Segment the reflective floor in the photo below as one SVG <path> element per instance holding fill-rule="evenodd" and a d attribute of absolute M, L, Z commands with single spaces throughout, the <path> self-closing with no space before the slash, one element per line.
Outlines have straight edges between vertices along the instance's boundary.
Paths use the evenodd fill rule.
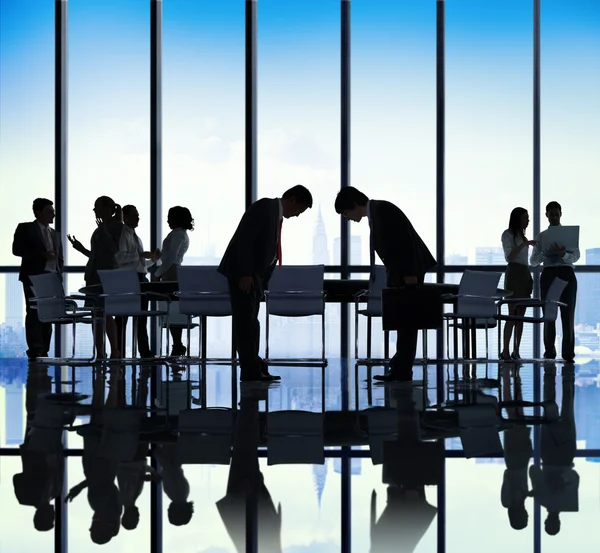
<path fill-rule="evenodd" d="M 416 367 L 412 384 L 372 385 L 370 377 L 383 371 L 331 358 L 326 368 L 301 366 L 271 367 L 271 373 L 282 375 L 281 384 L 240 386 L 230 366 L 132 365 L 103 368 L 29 365 L 23 360 L 0 360 L 0 504 L 2 508 L 1 552 L 50 552 L 64 548 L 77 553 L 93 550 L 101 542 L 103 551 L 128 552 L 162 551 L 221 553 L 241 551 L 278 552 L 524 552 L 596 552 L 600 543 L 600 364 L 593 359 L 582 365 L 549 364 L 442 366 Z"/>

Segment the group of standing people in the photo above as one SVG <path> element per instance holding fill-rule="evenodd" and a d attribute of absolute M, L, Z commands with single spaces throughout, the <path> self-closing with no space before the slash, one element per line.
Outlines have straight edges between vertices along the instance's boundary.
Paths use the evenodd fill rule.
<path fill-rule="evenodd" d="M 66 236 L 73 248 L 87 258 L 84 278 L 86 286 L 100 285 L 99 271 L 121 268 L 135 268 L 141 282 L 147 281 L 148 269 L 154 265 L 158 265 L 152 277 L 159 280 L 177 280 L 177 267 L 181 264 L 189 246 L 188 232 L 194 228 L 194 221 L 188 208 L 179 206 L 170 207 L 167 219 L 171 231 L 165 238 L 160 249 L 146 251 L 136 231 L 141 217 L 135 205 L 120 206 L 110 197 L 102 196 L 96 199 L 93 209 L 97 226 L 90 239 L 90 247 L 86 248 L 75 236 Z M 53 325 L 40 322 L 30 300 L 34 295 L 30 276 L 50 272 L 62 277 L 64 259 L 61 236 L 50 225 L 54 222 L 55 213 L 53 201 L 38 197 L 32 205 L 36 221 L 19 224 L 15 232 L 13 243 L 13 254 L 22 258 L 19 277 L 23 284 L 26 306 L 26 337 L 28 346 L 27 355 L 29 359 L 48 356 Z M 115 318 L 106 316 L 106 326 L 98 325 L 96 329 L 97 358 L 105 357 L 105 335 L 110 345 L 112 358 L 121 358 L 124 347 L 123 341 L 127 320 L 123 317 Z M 138 322 L 138 348 L 142 358 L 150 358 L 154 356 L 149 343 L 146 320 L 141 318 Z M 185 353 L 181 338 L 181 329 L 172 329 L 174 351 L 178 354 Z M 87 302 L 87 306 L 102 304 L 101 298 L 91 297 Z"/>
<path fill-rule="evenodd" d="M 301 184 L 288 189 L 280 198 L 263 198 L 252 204 L 245 212 L 226 250 L 218 269 L 228 280 L 233 317 L 234 338 L 240 361 L 242 380 L 271 381 L 281 378 L 270 374 L 266 363 L 259 355 L 260 328 L 258 318 L 260 304 L 276 265 L 282 262 L 281 233 L 284 219 L 299 216 L 313 205 L 311 192 Z M 159 264 L 153 276 L 158 279 L 177 280 L 177 270 L 189 246 L 188 232 L 194 228 L 194 222 L 189 209 L 177 205 L 169 210 L 167 222 L 171 230 L 159 250 L 146 251 L 136 233 L 139 220 L 138 210 L 132 205 L 121 207 L 108 196 L 100 196 L 94 205 L 97 227 L 91 238 L 90 250 L 85 247 L 73 236 L 67 236 L 74 248 L 88 258 L 85 275 L 86 286 L 100 284 L 98 270 L 129 267 L 136 269 L 141 283 L 147 281 L 148 267 Z M 334 206 L 336 212 L 351 221 L 358 222 L 367 217 L 370 228 L 371 265 L 375 264 L 375 253 L 379 256 L 387 270 L 387 287 L 412 287 L 423 283 L 426 272 L 434 268 L 437 262 L 404 213 L 391 202 L 371 199 L 354 187 L 344 187 L 337 195 Z M 553 279 L 559 277 L 568 283 L 560 299 L 568 306 L 560 308 L 563 330 L 562 357 L 571 363 L 575 357 L 574 314 L 577 284 L 572 265 L 579 259 L 579 250 L 569 251 L 557 244 L 542 252 L 543 231 L 533 240 L 528 240 L 525 233 L 529 223 L 528 212 L 522 208 L 515 208 L 511 214 L 509 227 L 501 236 L 507 263 L 505 286 L 515 298 L 531 298 L 533 285 L 529 266 L 544 265 L 541 277 L 541 300 L 545 299 Z M 21 273 L 26 300 L 33 296 L 28 276 L 45 272 L 62 272 L 63 256 L 60 236 L 49 226 L 55 217 L 51 200 L 37 198 L 33 205 L 35 222 L 20 224 L 15 234 L 13 253 L 22 258 Z M 419 330 L 406 328 L 398 331 L 397 350 L 390 363 L 389 372 L 373 377 L 381 381 L 411 380 Z M 40 324 L 28 301 L 26 325 L 29 358 L 47 355 L 52 327 Z M 97 339 L 98 357 L 104 356 L 104 338 L 105 332 L 111 347 L 111 357 L 121 357 L 126 319 L 116 320 L 106 316 L 106 328 L 99 326 Z M 508 321 L 505 326 L 503 351 L 499 354 L 502 360 L 519 360 L 519 347 L 523 330 L 522 323 Z M 545 359 L 556 359 L 555 323 L 546 323 L 544 329 Z M 154 357 L 148 339 L 146 321 L 141 319 L 138 326 L 138 344 L 142 358 Z M 550 226 L 560 225 L 562 210 L 559 202 L 550 202 L 545 209 Z M 172 327 L 173 356 L 185 355 L 186 349 L 181 340 L 182 328 Z M 525 307 L 514 305 L 510 307 L 512 314 L 524 315 Z M 514 348 L 509 351 L 514 332 Z M 530 245 L 534 248 L 530 258 L 528 254 Z"/>
<path fill-rule="evenodd" d="M 562 358 L 568 362 L 573 362 L 575 355 L 575 343 L 574 320 L 577 290 L 577 280 L 572 265 L 581 258 L 578 247 L 568 252 L 564 246 L 554 243 L 548 249 L 543 249 L 545 231 L 541 232 L 534 240 L 527 239 L 525 234 L 529 223 L 528 211 L 520 206 L 511 211 L 508 229 L 503 232 L 501 239 L 507 265 L 504 288 L 512 293 L 511 298 L 524 299 L 532 298 L 533 282 L 529 267 L 543 265 L 540 281 L 541 301 L 545 301 L 554 278 L 560 278 L 568 283 L 561 296 L 561 301 L 567 305 L 560 308 L 563 333 L 562 340 Z M 503 350 L 499 354 L 501 360 L 510 361 L 517 361 L 521 358 L 519 349 L 523 330 L 523 323 L 507 321 L 504 328 Z M 544 325 L 544 359 L 555 359 L 557 355 L 555 344 L 556 338 L 556 322 L 546 321 Z M 550 226 L 559 226 L 562 215 L 562 207 L 558 202 L 552 201 L 547 204 L 545 213 Z M 525 315 L 526 307 L 515 304 L 509 305 L 509 311 L 511 315 L 521 316 Z M 529 257 L 529 247 L 534 249 Z M 509 351 L 513 340 L 513 352 Z"/>

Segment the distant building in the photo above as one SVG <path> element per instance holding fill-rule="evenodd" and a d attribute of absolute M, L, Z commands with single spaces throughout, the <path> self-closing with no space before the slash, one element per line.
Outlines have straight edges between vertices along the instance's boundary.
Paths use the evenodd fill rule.
<path fill-rule="evenodd" d="M 506 262 L 503 249 L 500 247 L 476 247 L 476 256 L 475 265 L 506 265 Z"/>
<path fill-rule="evenodd" d="M 313 263 L 317 265 L 330 265 L 330 257 L 327 236 L 324 222 L 320 206 L 319 206 L 313 240 Z"/>
<path fill-rule="evenodd" d="M 363 265 L 362 244 L 362 237 L 354 235 L 350 237 L 350 265 Z M 339 237 L 334 239 L 334 264 L 341 264 L 341 238 Z"/>
<path fill-rule="evenodd" d="M 22 284 L 18 279 L 18 273 L 9 273 L 5 275 L 5 324 L 15 330 L 18 330 L 23 327 L 24 313 L 24 307 L 23 288 Z"/>

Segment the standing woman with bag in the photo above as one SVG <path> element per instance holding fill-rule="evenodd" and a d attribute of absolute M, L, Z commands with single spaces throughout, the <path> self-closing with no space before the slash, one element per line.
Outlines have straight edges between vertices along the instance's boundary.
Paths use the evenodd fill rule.
<path fill-rule="evenodd" d="M 536 245 L 536 241 L 526 239 L 525 231 L 529 223 L 529 218 L 527 210 L 521 207 L 516 207 L 511 212 L 508 229 L 503 232 L 501 240 L 505 258 L 508 264 L 505 274 L 504 288 L 512 293 L 511 299 L 518 298 L 529 299 L 532 293 L 533 283 L 528 264 L 528 247 Z M 523 322 L 506 321 L 504 329 L 503 351 L 499 354 L 500 360 L 521 359 L 519 350 L 523 329 Z M 508 304 L 510 315 L 523 316 L 526 311 L 525 307 Z M 510 351 L 510 344 L 514 328 L 514 348 L 511 355 Z"/>

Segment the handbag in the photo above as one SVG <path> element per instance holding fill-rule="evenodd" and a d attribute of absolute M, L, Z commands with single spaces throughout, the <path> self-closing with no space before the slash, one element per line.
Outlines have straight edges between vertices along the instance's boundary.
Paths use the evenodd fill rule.
<path fill-rule="evenodd" d="M 439 329 L 443 327 L 443 304 L 439 287 L 424 285 L 396 288 L 384 288 L 382 292 L 382 325 L 384 331 L 407 329 L 416 329 L 420 330 L 431 329 Z"/>

